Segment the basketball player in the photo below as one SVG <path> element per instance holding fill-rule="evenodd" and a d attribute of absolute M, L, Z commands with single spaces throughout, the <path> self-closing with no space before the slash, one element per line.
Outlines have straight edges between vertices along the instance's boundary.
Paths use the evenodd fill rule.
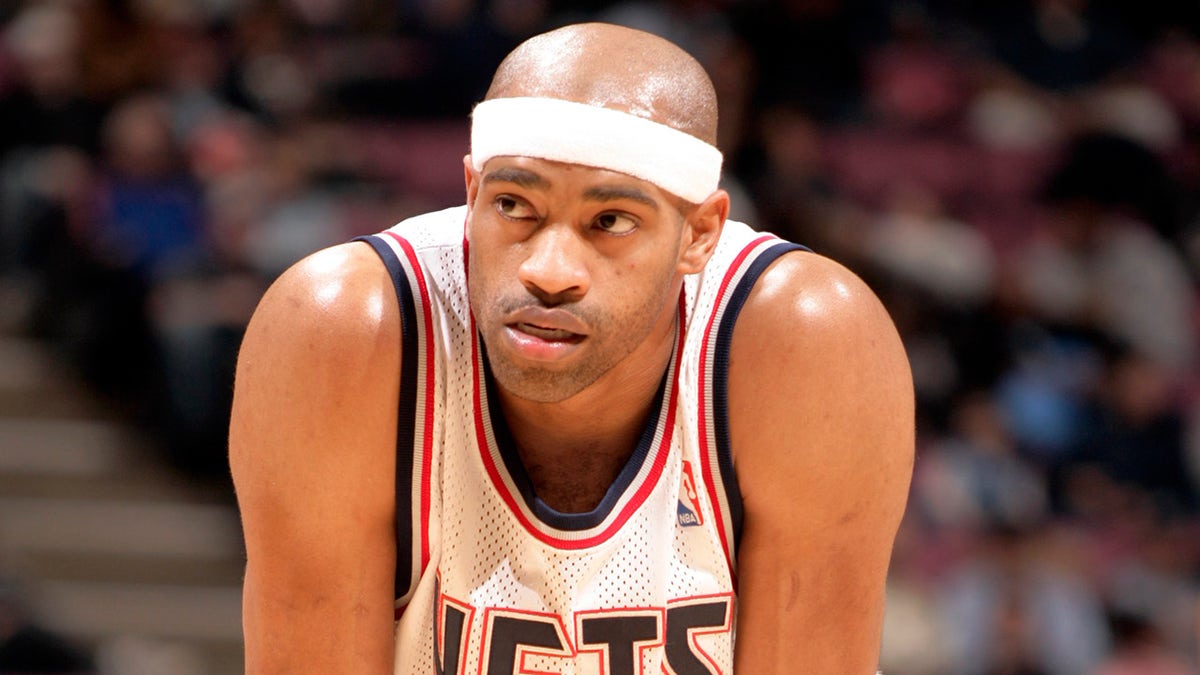
<path fill-rule="evenodd" d="M 244 619 L 248 673 L 799 673 L 838 675 L 876 672 L 888 559 L 906 498 L 913 452 L 913 399 L 907 362 L 892 322 L 865 284 L 834 262 L 727 219 L 729 196 L 719 188 L 715 93 L 701 66 L 677 47 L 651 35 L 606 24 L 564 27 L 521 44 L 499 67 L 485 101 L 474 109 L 464 206 L 413 218 L 383 233 L 314 254 L 285 273 L 266 294 L 245 336 L 238 371 L 231 435 L 231 460 L 247 541 Z"/>

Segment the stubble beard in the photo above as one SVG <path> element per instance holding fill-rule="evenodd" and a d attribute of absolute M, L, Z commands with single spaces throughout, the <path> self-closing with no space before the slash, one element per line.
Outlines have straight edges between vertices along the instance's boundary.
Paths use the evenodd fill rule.
<path fill-rule="evenodd" d="M 540 403 L 557 403 L 568 399 L 588 388 L 618 365 L 649 337 L 666 305 L 666 296 L 669 289 L 664 287 L 661 291 L 646 296 L 638 307 L 620 316 L 594 307 L 558 306 L 579 315 L 594 332 L 586 338 L 581 346 L 588 351 L 575 365 L 562 369 L 522 365 L 509 358 L 499 346 L 499 334 L 506 328 L 500 320 L 482 317 L 480 334 L 487 349 L 489 369 L 496 382 L 508 393 L 522 399 Z M 500 317 L 524 307 L 541 304 L 535 299 L 526 295 L 522 298 L 506 298 L 475 307 L 486 307 L 488 316 Z"/>

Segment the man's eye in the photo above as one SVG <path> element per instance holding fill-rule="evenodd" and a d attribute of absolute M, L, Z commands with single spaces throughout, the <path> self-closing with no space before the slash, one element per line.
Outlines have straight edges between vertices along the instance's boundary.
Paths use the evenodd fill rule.
<path fill-rule="evenodd" d="M 606 232 L 613 234 L 626 234 L 636 229 L 638 224 L 634 219 L 626 215 L 618 213 L 605 213 L 597 217 L 595 221 L 595 226 Z"/>
<path fill-rule="evenodd" d="M 535 217 L 535 213 L 529 205 L 522 201 L 509 196 L 501 195 L 495 199 L 495 205 L 498 212 L 503 216 L 514 219 L 523 219 Z"/>

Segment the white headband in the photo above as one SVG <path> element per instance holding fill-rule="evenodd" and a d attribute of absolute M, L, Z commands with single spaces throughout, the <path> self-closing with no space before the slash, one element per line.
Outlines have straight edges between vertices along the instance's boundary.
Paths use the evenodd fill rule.
<path fill-rule="evenodd" d="M 717 148 L 689 134 L 656 122 L 617 110 L 552 98 L 517 97 L 492 99 L 476 105 L 472 114 L 471 155 L 474 168 L 478 172 L 490 158 L 501 156 L 524 156 L 601 168 L 627 174 L 651 183 L 691 203 L 701 203 L 718 187 L 723 156 Z"/>

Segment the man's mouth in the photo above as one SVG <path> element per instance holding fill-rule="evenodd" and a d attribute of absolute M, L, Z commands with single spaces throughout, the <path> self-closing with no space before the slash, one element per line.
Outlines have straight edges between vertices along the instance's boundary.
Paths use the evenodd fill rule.
<path fill-rule="evenodd" d="M 589 326 L 574 315 L 561 309 L 545 308 L 526 308 L 507 317 L 502 334 L 504 343 L 514 356 L 519 359 L 546 364 L 563 361 L 576 353 L 589 334 Z"/>
<path fill-rule="evenodd" d="M 561 308 L 525 307 L 506 316 L 504 320 L 507 328 L 532 340 L 560 344 L 575 344 L 584 340 L 590 332 L 590 326 L 574 313 Z"/>
<path fill-rule="evenodd" d="M 514 329 L 531 336 L 545 341 L 558 342 L 566 342 L 575 343 L 583 340 L 585 336 L 559 328 L 541 326 L 533 323 L 519 322 L 511 325 Z"/>

